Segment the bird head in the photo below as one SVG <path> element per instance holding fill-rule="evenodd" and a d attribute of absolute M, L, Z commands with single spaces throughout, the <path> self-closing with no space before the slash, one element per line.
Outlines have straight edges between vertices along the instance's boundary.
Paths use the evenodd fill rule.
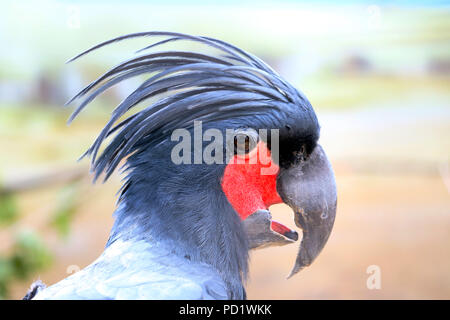
<path fill-rule="evenodd" d="M 129 214 L 116 218 L 116 229 L 141 216 L 150 217 L 136 227 L 157 230 L 154 235 L 166 234 L 205 249 L 199 253 L 202 260 L 217 255 L 215 263 L 219 266 L 227 264 L 227 258 L 249 249 L 297 242 L 298 232 L 272 220 L 268 207 L 277 203 L 285 203 L 293 209 L 295 223 L 302 231 L 302 238 L 292 275 L 311 264 L 325 245 L 333 227 L 336 209 L 336 188 L 332 168 L 323 149 L 318 143 L 320 126 L 309 100 L 260 59 L 230 44 L 216 39 L 169 32 L 144 32 L 123 36 L 104 42 L 85 51 L 70 61 L 111 43 L 137 37 L 164 38 L 140 50 L 136 56 L 119 64 L 88 85 L 70 100 L 83 99 L 70 118 L 71 122 L 89 103 L 106 90 L 128 79 L 146 76 L 145 80 L 114 109 L 110 119 L 86 154 L 91 156 L 93 170 L 96 178 L 103 174 L 106 180 L 123 159 L 128 173 L 118 202 L 125 202 L 128 212 L 132 208 L 140 214 Z M 157 51 L 163 44 L 181 41 L 190 41 L 205 46 L 207 53 L 200 51 Z M 242 261 L 236 268 L 243 274 L 246 265 Z M 128 115 L 142 103 L 148 104 L 138 111 Z M 234 238 L 239 244 L 227 250 Z M 103 144 L 107 144 L 101 155 L 100 150 Z M 244 259 L 248 256 L 243 252 L 240 257 Z"/>
<path fill-rule="evenodd" d="M 290 130 L 295 130 L 295 123 L 286 130 L 279 133 L 281 141 L 272 139 L 267 142 L 262 141 L 255 144 L 254 150 L 247 151 L 245 161 L 239 162 L 239 155 L 235 155 L 234 159 L 226 166 L 222 182 L 222 187 L 228 199 L 242 219 L 250 241 L 250 245 L 252 249 L 288 244 L 298 240 L 298 233 L 282 224 L 271 219 L 271 215 L 268 209 L 271 204 L 285 203 L 293 210 L 295 223 L 302 231 L 302 238 L 300 247 L 294 267 L 289 276 L 290 277 L 311 264 L 324 247 L 332 230 L 335 218 L 337 198 L 334 176 L 330 163 L 322 147 L 317 142 L 313 135 L 309 136 L 299 127 L 299 133 L 291 134 Z"/>

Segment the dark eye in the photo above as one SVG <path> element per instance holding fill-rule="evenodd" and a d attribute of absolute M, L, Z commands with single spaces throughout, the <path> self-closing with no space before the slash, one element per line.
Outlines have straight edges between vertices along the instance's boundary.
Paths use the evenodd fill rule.
<path fill-rule="evenodd" d="M 234 139 L 234 153 L 239 155 L 243 155 L 247 154 L 255 148 L 258 142 L 259 137 L 257 133 L 254 129 L 240 129 L 235 132 Z"/>

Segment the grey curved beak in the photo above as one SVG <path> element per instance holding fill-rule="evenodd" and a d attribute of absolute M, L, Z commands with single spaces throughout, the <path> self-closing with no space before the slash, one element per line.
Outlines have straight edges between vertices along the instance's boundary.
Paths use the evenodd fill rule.
<path fill-rule="evenodd" d="M 296 166 L 286 169 L 281 169 L 277 182 L 277 190 L 283 201 L 292 208 L 295 214 L 295 222 L 298 227 L 302 229 L 303 236 L 294 267 L 288 277 L 289 278 L 297 273 L 305 267 L 310 265 L 320 253 L 325 245 L 329 237 L 333 227 L 335 218 L 337 201 L 337 193 L 334 175 L 331 165 L 322 147 L 318 144 L 307 160 L 303 161 Z"/>

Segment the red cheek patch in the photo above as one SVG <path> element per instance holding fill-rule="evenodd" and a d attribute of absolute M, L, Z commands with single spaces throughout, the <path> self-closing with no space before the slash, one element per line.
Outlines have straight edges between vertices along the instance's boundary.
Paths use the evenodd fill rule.
<path fill-rule="evenodd" d="M 235 155 L 225 169 L 224 175 L 222 179 L 222 188 L 226 196 L 230 203 L 243 220 L 256 211 L 260 209 L 267 209 L 270 205 L 283 202 L 276 189 L 276 179 L 279 171 L 279 167 L 271 161 L 263 164 L 259 155 L 268 155 L 263 158 L 270 159 L 270 152 L 267 148 L 264 142 L 259 142 L 257 146 L 257 152 L 255 152 L 249 157 L 258 157 L 252 161 L 248 158 L 244 160 Z M 271 171 L 275 174 L 262 174 L 262 169 L 271 167 L 276 169 Z"/>

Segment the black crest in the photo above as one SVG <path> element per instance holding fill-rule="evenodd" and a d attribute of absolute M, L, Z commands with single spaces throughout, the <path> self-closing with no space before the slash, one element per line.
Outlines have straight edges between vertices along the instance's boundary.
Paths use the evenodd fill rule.
<path fill-rule="evenodd" d="M 105 180 L 109 177 L 122 159 L 142 147 L 158 143 L 175 129 L 191 127 L 194 119 L 209 122 L 276 110 L 283 111 L 287 105 L 302 105 L 299 101 L 305 100 L 298 91 L 280 77 L 272 68 L 256 57 L 230 44 L 213 38 L 168 32 L 141 32 L 118 37 L 99 44 L 72 58 L 69 62 L 79 58 L 92 51 L 112 43 L 138 37 L 163 37 L 163 39 L 138 51 L 136 56 L 117 65 L 84 88 L 71 99 L 67 104 L 77 99 L 83 99 L 70 118 L 69 123 L 92 101 L 103 92 L 124 80 L 143 75 L 150 76 L 145 81 L 121 102 L 113 111 L 110 119 L 91 146 L 83 156 L 90 155 L 96 179 L 102 172 L 106 173 Z M 218 54 L 212 55 L 194 51 L 154 51 L 166 43 L 181 40 L 192 41 L 217 50 Z M 153 103 L 142 110 L 127 117 L 127 112 L 139 103 L 152 98 Z M 105 139 L 113 134 L 111 141 L 98 157 L 99 150 Z"/>

